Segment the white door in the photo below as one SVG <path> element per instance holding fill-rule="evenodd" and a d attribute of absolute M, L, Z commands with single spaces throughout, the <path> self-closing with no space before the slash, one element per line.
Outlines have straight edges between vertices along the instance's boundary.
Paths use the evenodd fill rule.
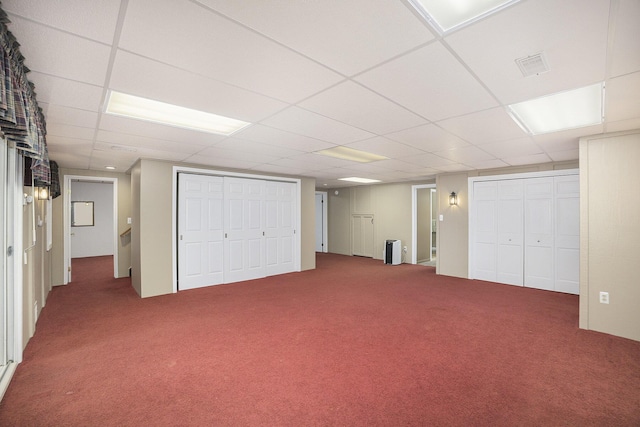
<path fill-rule="evenodd" d="M 223 266 L 224 252 L 223 237 L 224 231 L 223 188 L 223 178 L 219 177 L 187 174 L 179 174 L 178 213 L 178 286 L 180 290 L 190 289 L 223 283 Z"/>
<path fill-rule="evenodd" d="M 373 225 L 374 221 L 372 214 L 357 214 L 352 216 L 352 254 L 358 256 L 373 257 L 374 237 L 374 229 Z"/>
<path fill-rule="evenodd" d="M 264 185 L 265 199 L 264 207 L 265 213 L 265 267 L 267 276 L 295 271 L 295 229 L 296 187 L 294 183 L 266 181 Z"/>
<path fill-rule="evenodd" d="M 324 232 L 323 227 L 324 215 L 323 210 L 324 198 L 324 194 L 316 192 L 315 195 L 315 252 L 324 252 Z"/>
<path fill-rule="evenodd" d="M 225 249 L 224 270 L 224 282 L 228 283 L 265 277 L 264 223 L 263 206 L 263 181 L 259 180 L 224 177 L 224 184 L 225 234 L 224 245 Z"/>
<path fill-rule="evenodd" d="M 525 180 L 525 250 L 524 286 L 548 290 L 554 290 L 554 261 L 553 252 L 554 242 L 553 219 L 553 177 L 535 178 Z"/>
<path fill-rule="evenodd" d="M 555 290 L 568 293 L 579 294 L 579 260 L 580 256 L 579 245 L 579 222 L 580 218 L 579 205 L 579 176 L 574 174 L 569 176 L 555 177 L 554 181 L 555 199 L 555 218 L 554 216 L 556 234 L 555 243 Z"/>
<path fill-rule="evenodd" d="M 473 227 L 474 231 L 473 241 L 473 278 L 481 280 L 493 281 L 497 281 L 497 183 L 494 181 L 474 182 L 474 222 Z"/>
<path fill-rule="evenodd" d="M 523 180 L 505 180 L 497 182 L 498 198 L 497 221 L 497 267 L 496 282 L 523 286 L 523 259 L 524 255 L 523 246 Z"/>

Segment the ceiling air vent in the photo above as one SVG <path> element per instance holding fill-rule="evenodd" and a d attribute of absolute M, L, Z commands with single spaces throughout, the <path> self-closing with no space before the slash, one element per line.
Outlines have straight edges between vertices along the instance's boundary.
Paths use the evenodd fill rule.
<path fill-rule="evenodd" d="M 533 55 L 522 58 L 516 59 L 515 61 L 524 76 L 527 77 L 537 75 L 549 71 L 549 68 L 545 57 L 543 53 L 540 53 Z"/>

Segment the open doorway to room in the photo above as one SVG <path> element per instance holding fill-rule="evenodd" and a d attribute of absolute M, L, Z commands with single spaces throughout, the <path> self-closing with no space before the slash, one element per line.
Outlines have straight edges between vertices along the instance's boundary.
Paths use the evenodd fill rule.
<path fill-rule="evenodd" d="M 65 188 L 70 190 L 64 193 L 65 218 L 64 273 L 64 283 L 66 284 L 72 281 L 72 259 L 105 256 L 113 256 L 113 277 L 118 277 L 117 228 L 117 178 L 74 176 L 65 176 Z"/>
<path fill-rule="evenodd" d="M 430 266 L 436 266 L 437 248 L 436 242 L 437 232 L 437 192 L 434 184 L 412 185 L 412 263 Z"/>

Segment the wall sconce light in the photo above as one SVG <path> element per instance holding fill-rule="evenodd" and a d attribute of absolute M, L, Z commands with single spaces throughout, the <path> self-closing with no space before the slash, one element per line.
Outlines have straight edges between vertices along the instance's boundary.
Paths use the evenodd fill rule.
<path fill-rule="evenodd" d="M 49 191 L 48 187 L 37 187 L 36 190 L 36 195 L 38 200 L 48 200 L 49 198 Z"/>
<path fill-rule="evenodd" d="M 454 206 L 458 204 L 458 197 L 456 193 L 455 192 L 451 192 L 451 193 L 449 196 L 449 204 L 452 206 Z"/>

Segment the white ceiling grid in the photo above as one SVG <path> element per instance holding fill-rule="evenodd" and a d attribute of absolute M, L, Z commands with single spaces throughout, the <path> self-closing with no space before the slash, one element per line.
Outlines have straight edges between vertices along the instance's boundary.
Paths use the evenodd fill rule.
<path fill-rule="evenodd" d="M 47 121 L 49 156 L 63 167 L 102 170 L 109 164 L 124 172 L 140 157 L 267 172 L 315 177 L 318 185 L 339 186 L 354 185 L 337 179 L 356 175 L 388 182 L 432 179 L 439 173 L 578 159 L 578 138 L 596 133 L 640 128 L 640 1 L 628 0 L 524 0 L 442 37 L 431 28 L 402 0 L 354 0 L 333 2 L 274 0 L 59 0 L 47 2 L 35 0 L 3 0 L 2 5 L 12 21 L 9 28 L 17 37 Z M 602 81 L 606 82 L 605 122 L 601 125 L 537 136 L 526 135 L 506 113 L 505 105 Z M 253 125 L 227 137 L 103 114 L 102 108 L 109 89 L 248 121 Z M 341 145 L 382 155 L 389 159 L 366 164 L 325 157 L 313 152 Z M 523 77 L 514 60 L 544 51 L 551 71 L 535 76 Z"/>

